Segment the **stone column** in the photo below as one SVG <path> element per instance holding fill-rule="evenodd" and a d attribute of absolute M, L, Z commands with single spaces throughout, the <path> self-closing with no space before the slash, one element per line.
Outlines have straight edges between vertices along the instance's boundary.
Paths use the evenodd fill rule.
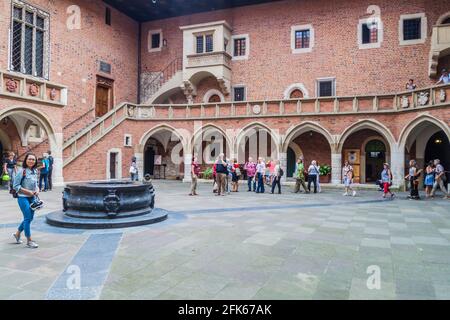
<path fill-rule="evenodd" d="M 405 156 L 403 151 L 398 149 L 398 145 L 392 146 L 393 149 L 391 155 L 391 169 L 394 177 L 393 180 L 393 185 L 398 186 L 403 190 L 405 185 L 404 180 L 404 162 Z"/>
<path fill-rule="evenodd" d="M 184 157 L 184 175 L 183 182 L 190 182 L 192 181 L 191 174 L 192 155 L 193 154 L 186 154 Z"/>
<path fill-rule="evenodd" d="M 281 177 L 281 182 L 286 182 L 287 180 L 287 153 L 282 152 L 281 151 L 279 155 L 280 165 L 281 167 L 284 172 L 284 174 L 282 178 Z"/>
<path fill-rule="evenodd" d="M 342 176 L 341 178 L 342 168 L 342 154 L 340 153 L 332 153 L 331 156 L 331 168 L 332 166 L 331 173 L 331 183 L 334 184 L 341 184 Z"/>
<path fill-rule="evenodd" d="M 62 147 L 63 143 L 63 133 L 54 133 L 54 144 L 50 142 L 50 146 L 54 160 L 52 175 L 53 186 L 64 186 L 63 169 L 63 151 Z M 49 137 L 49 141 L 51 141 L 51 137 Z"/>

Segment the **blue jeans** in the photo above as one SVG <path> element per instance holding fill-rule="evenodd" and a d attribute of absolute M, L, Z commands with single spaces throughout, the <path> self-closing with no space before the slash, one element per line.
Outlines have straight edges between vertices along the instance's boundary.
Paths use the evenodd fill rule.
<path fill-rule="evenodd" d="M 258 184 L 256 192 L 259 193 L 264 193 L 265 191 L 264 187 L 263 174 L 259 173 L 257 173 Z"/>
<path fill-rule="evenodd" d="M 252 191 L 252 183 L 253 185 L 253 191 L 257 190 L 256 189 L 256 181 L 253 180 L 254 177 L 248 177 L 248 191 Z"/>
<path fill-rule="evenodd" d="M 271 193 L 274 193 L 275 187 L 278 186 L 278 193 L 281 193 L 281 187 L 280 180 L 281 182 L 281 177 L 275 176 L 273 178 Z"/>
<path fill-rule="evenodd" d="M 23 221 L 18 228 L 19 233 L 20 232 L 24 231 L 27 238 L 31 238 L 31 231 L 30 229 L 31 223 L 34 217 L 34 211 L 30 208 L 30 204 L 34 201 L 34 197 L 18 197 L 18 203 L 23 215 L 24 219 Z"/>
<path fill-rule="evenodd" d="M 48 173 L 42 173 L 40 174 L 39 183 L 39 189 L 42 190 L 42 182 L 44 179 L 44 190 L 48 190 Z"/>
<path fill-rule="evenodd" d="M 139 181 L 138 174 L 139 173 L 132 174 L 134 173 L 129 174 L 131 175 L 131 181 Z"/>

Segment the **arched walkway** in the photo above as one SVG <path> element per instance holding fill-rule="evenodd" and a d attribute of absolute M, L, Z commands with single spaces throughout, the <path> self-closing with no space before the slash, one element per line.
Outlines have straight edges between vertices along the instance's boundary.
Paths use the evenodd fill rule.
<path fill-rule="evenodd" d="M 29 107 L 21 106 L 13 106 L 0 111 L 0 127 L 9 138 L 3 137 L 2 140 L 9 140 L 8 144 L 11 151 L 15 152 L 20 161 L 27 152 L 34 152 L 39 158 L 45 153 L 50 150 L 54 159 L 54 165 L 52 177 L 53 186 L 63 185 L 62 152 L 63 136 L 61 127 L 55 127 L 52 120 L 45 113 Z M 28 141 L 28 130 L 31 124 L 35 124 L 44 130 L 48 139 L 40 143 L 33 143 Z"/>
<path fill-rule="evenodd" d="M 279 159 L 281 151 L 280 136 L 278 131 L 270 129 L 270 128 L 263 124 L 258 122 L 254 122 L 249 124 L 238 132 L 236 140 L 235 150 L 237 151 L 237 159 L 239 163 L 245 163 L 249 156 L 256 160 L 258 157 L 262 157 L 267 160 L 270 159 Z"/>
<path fill-rule="evenodd" d="M 167 125 L 160 125 L 153 128 L 144 134 L 140 140 L 139 151 L 136 155 L 138 166 L 140 170 L 143 174 L 150 174 L 153 178 L 182 179 L 185 171 L 184 160 L 186 145 L 186 136 L 179 130 Z"/>
<path fill-rule="evenodd" d="M 224 153 L 227 158 L 234 157 L 234 153 L 232 147 L 232 142 L 226 133 L 220 128 L 212 124 L 207 124 L 200 128 L 195 132 L 193 137 L 191 143 L 192 154 L 198 158 L 198 160 L 201 164 L 210 165 L 214 163 L 215 159 L 220 153 Z"/>
<path fill-rule="evenodd" d="M 416 118 L 403 129 L 400 135 L 399 142 L 399 149 L 404 152 L 404 161 L 406 165 L 411 159 L 415 159 L 419 168 L 424 168 L 426 165 L 426 161 L 434 157 L 439 159 L 447 165 L 447 171 L 450 164 L 450 159 L 447 159 L 449 155 L 444 152 L 440 155 L 432 150 L 441 150 L 438 144 L 442 146 L 446 145 L 446 141 L 450 140 L 450 128 L 443 122 L 429 115 L 423 115 Z M 442 142 L 436 144 L 435 148 L 432 147 L 435 141 L 433 140 L 439 140 Z M 423 174 L 420 179 L 423 180 Z M 435 136 L 435 139 L 431 139 Z M 407 169 L 405 168 L 405 174 Z"/>
<path fill-rule="evenodd" d="M 373 120 L 364 120 L 354 124 L 346 129 L 339 140 L 337 147 L 337 151 L 342 155 L 341 166 L 347 159 L 354 168 L 354 179 L 355 183 L 364 183 L 371 182 L 382 172 L 382 163 L 386 162 L 391 164 L 391 156 L 392 150 L 396 150 L 396 142 L 391 132 L 382 124 Z M 369 150 L 367 155 L 366 150 L 369 143 L 374 147 L 377 146 L 378 149 Z M 379 145 L 372 142 L 377 141 L 381 142 Z M 382 159 L 378 159 L 381 155 Z"/>

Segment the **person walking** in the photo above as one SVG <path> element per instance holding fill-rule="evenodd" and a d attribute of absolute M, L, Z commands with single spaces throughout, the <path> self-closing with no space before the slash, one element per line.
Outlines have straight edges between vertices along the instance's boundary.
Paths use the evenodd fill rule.
<path fill-rule="evenodd" d="M 8 187 L 10 194 L 13 188 L 14 179 L 17 172 L 17 160 L 16 160 L 14 152 L 9 152 L 7 157 L 3 165 L 3 174 L 7 174 L 10 178 L 8 186 Z"/>
<path fill-rule="evenodd" d="M 139 181 L 138 170 L 137 161 L 136 157 L 133 156 L 131 162 L 130 168 L 129 170 L 131 181 Z"/>
<path fill-rule="evenodd" d="M 272 185 L 271 194 L 274 194 L 275 186 L 279 187 L 278 188 L 278 194 L 281 194 L 281 184 L 282 170 L 280 164 L 280 160 L 277 160 L 273 163 L 275 163 L 275 167 L 274 168 Z"/>
<path fill-rule="evenodd" d="M 40 170 L 39 181 L 39 189 L 43 192 L 49 191 L 48 190 L 48 181 L 49 163 L 47 154 L 44 154 L 43 157 L 41 164 Z M 44 182 L 44 189 L 42 189 L 42 182 Z"/>
<path fill-rule="evenodd" d="M 239 186 L 239 178 L 241 174 L 239 164 L 237 163 L 237 159 L 233 159 L 232 162 L 233 165 L 232 170 L 232 192 L 238 192 Z"/>
<path fill-rule="evenodd" d="M 318 162 L 316 164 L 318 170 L 316 171 L 318 171 L 317 178 L 317 189 L 318 193 L 321 193 L 320 178 L 320 166 Z"/>
<path fill-rule="evenodd" d="M 252 184 L 253 186 L 253 191 L 256 191 L 256 183 L 255 179 L 256 169 L 256 163 L 253 162 L 253 158 L 251 157 L 249 157 L 248 159 L 248 163 L 247 161 L 244 166 L 244 170 L 246 171 L 248 187 L 248 192 L 251 192 L 252 190 Z"/>
<path fill-rule="evenodd" d="M 23 243 L 21 239 L 21 233 L 24 232 L 27 239 L 27 247 L 33 249 L 38 248 L 38 244 L 31 239 L 31 223 L 34 217 L 34 210 L 32 210 L 31 205 L 35 200 L 35 198 L 39 193 L 38 183 L 37 166 L 38 162 L 36 156 L 30 153 L 26 155 L 23 164 L 23 168 L 18 171 L 14 180 L 14 189 L 17 194 L 18 203 L 23 215 L 23 220 L 16 232 L 12 235 L 16 244 L 20 244 Z"/>
<path fill-rule="evenodd" d="M 191 167 L 191 191 L 189 195 L 192 196 L 198 195 L 196 191 L 197 190 L 197 186 L 198 176 L 200 172 L 200 166 L 197 160 L 197 157 L 194 156 L 192 160 Z"/>
<path fill-rule="evenodd" d="M 216 176 L 218 187 L 217 196 L 221 196 L 220 195 L 224 196 L 226 191 L 226 180 L 228 173 L 226 160 L 225 162 L 224 157 L 224 153 L 221 153 L 215 163 L 216 167 Z"/>
<path fill-rule="evenodd" d="M 310 193 L 306 186 L 305 181 L 305 175 L 304 171 L 305 171 L 303 160 L 302 158 L 298 158 L 295 169 L 294 176 L 296 178 L 296 182 L 294 190 L 294 194 L 295 193 L 301 192 L 300 187 L 301 186 L 302 186 L 306 193 Z"/>
<path fill-rule="evenodd" d="M 432 191 L 434 185 L 435 179 L 435 171 L 434 162 L 430 160 L 426 168 L 426 174 L 424 184 L 425 186 L 426 198 L 430 198 L 428 197 L 434 198 Z"/>
<path fill-rule="evenodd" d="M 264 185 L 264 176 L 266 168 L 265 165 L 264 159 L 262 157 L 258 157 L 258 162 L 256 166 L 257 180 L 257 186 L 256 193 L 263 193 L 265 192 Z"/>
<path fill-rule="evenodd" d="M 350 163 L 346 160 L 344 164 L 342 175 L 343 177 L 343 181 L 345 189 L 345 194 L 344 192 L 343 196 L 348 196 L 350 191 L 352 192 L 352 196 L 356 196 L 356 192 L 351 186 L 351 185 L 353 181 L 353 167 L 349 164 Z"/>
<path fill-rule="evenodd" d="M 383 184 L 383 198 L 387 198 L 386 197 L 389 192 L 391 198 L 392 198 L 396 195 L 390 191 L 390 186 L 392 185 L 393 177 L 392 171 L 391 171 L 388 163 L 384 163 L 383 168 L 384 168 L 382 172 L 381 173 L 381 180 Z"/>
<path fill-rule="evenodd" d="M 416 164 L 416 160 L 410 160 L 409 164 L 409 168 L 408 175 L 404 178 L 410 182 L 410 195 L 407 197 L 411 200 L 413 199 L 415 200 L 419 200 L 420 198 L 418 188 L 418 179 L 422 170 L 417 170 Z"/>
<path fill-rule="evenodd" d="M 436 173 L 435 179 L 431 193 L 431 196 L 435 197 L 434 196 L 434 195 L 438 187 L 439 186 L 441 190 L 444 194 L 444 199 L 448 199 L 448 194 L 447 189 L 446 189 L 444 184 L 446 181 L 446 177 L 445 170 L 441 163 L 439 159 L 435 159 L 434 161 L 435 169 L 435 175 Z"/>
<path fill-rule="evenodd" d="M 317 182 L 319 175 L 319 169 L 317 166 L 317 162 L 314 160 L 313 160 L 310 165 L 308 169 L 308 191 L 311 192 L 311 183 L 315 184 L 314 185 L 314 193 L 317 193 Z"/>
<path fill-rule="evenodd" d="M 49 164 L 48 177 L 48 188 L 51 192 L 53 186 L 52 179 L 52 174 L 53 170 L 54 160 L 53 155 L 52 157 L 51 152 L 49 149 L 48 153 L 47 151 Z"/>

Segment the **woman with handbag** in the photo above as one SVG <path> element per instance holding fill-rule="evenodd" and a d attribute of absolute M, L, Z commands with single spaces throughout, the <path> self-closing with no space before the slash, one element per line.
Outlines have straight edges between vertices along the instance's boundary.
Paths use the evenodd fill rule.
<path fill-rule="evenodd" d="M 416 200 L 419 200 L 420 198 L 419 194 L 418 187 L 419 182 L 418 179 L 420 175 L 423 170 L 417 170 L 416 164 L 416 160 L 410 160 L 409 164 L 410 168 L 409 167 L 408 175 L 404 178 L 410 182 L 410 194 L 408 197 L 411 201 L 412 199 Z"/>
<path fill-rule="evenodd" d="M 388 163 L 384 163 L 383 166 L 384 168 L 381 174 L 381 178 L 383 186 L 383 198 L 387 198 L 386 197 L 389 192 L 391 198 L 393 198 L 395 195 L 389 189 L 392 184 L 393 176 Z"/>
<path fill-rule="evenodd" d="M 23 215 L 23 221 L 18 228 L 17 232 L 12 235 L 16 243 L 18 244 L 22 243 L 21 238 L 21 233 L 24 231 L 27 241 L 27 247 L 35 249 L 38 248 L 38 244 L 31 239 L 31 223 L 34 217 L 34 211 L 31 206 L 35 201 L 39 194 L 37 166 L 38 162 L 36 156 L 30 153 L 26 155 L 23 164 L 23 168 L 19 170 L 14 180 L 14 185 L 15 197 L 17 197 L 19 206 Z"/>
<path fill-rule="evenodd" d="M 9 189 L 10 193 L 11 193 L 13 186 L 14 178 L 17 172 L 17 160 L 15 159 L 15 155 L 12 151 L 8 153 L 8 158 L 6 158 L 3 167 L 3 175 L 8 175 L 9 177 Z"/>

